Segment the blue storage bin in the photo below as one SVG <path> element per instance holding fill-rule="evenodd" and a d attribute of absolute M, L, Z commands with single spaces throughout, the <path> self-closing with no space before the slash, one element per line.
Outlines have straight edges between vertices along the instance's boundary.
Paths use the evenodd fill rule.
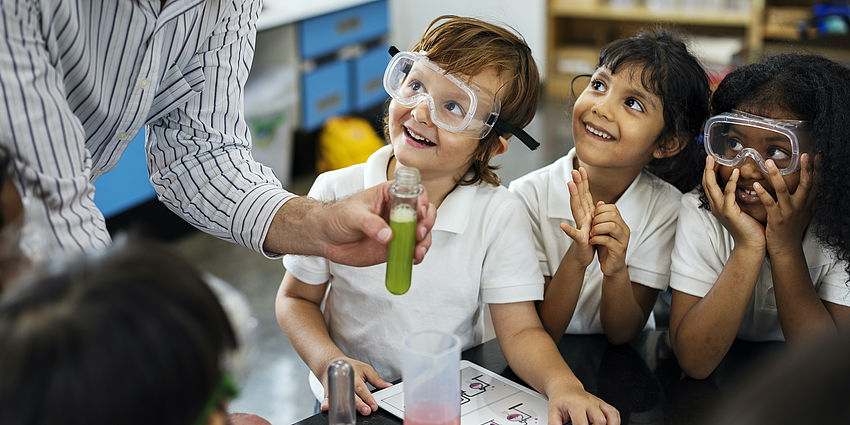
<path fill-rule="evenodd" d="M 298 27 L 299 44 L 302 59 L 311 59 L 332 53 L 349 44 L 371 40 L 381 36 L 389 31 L 387 0 L 380 0 L 312 18 L 301 22 Z"/>
<path fill-rule="evenodd" d="M 302 128 L 311 131 L 321 126 L 330 116 L 347 114 L 351 109 L 351 104 L 349 70 L 350 65 L 348 60 L 338 60 L 321 66 L 302 76 Z"/>
<path fill-rule="evenodd" d="M 150 182 L 147 167 L 146 155 L 144 148 L 145 141 L 144 127 L 129 144 L 115 168 L 99 177 L 94 183 L 95 189 L 94 201 L 96 205 L 107 218 L 124 211 L 141 203 L 154 198 L 156 193 Z"/>
<path fill-rule="evenodd" d="M 353 69 L 352 82 L 354 108 L 358 110 L 363 110 L 373 106 L 387 99 L 388 95 L 383 86 L 383 75 L 390 58 L 388 51 L 388 46 L 383 45 L 366 52 L 353 60 Z"/>

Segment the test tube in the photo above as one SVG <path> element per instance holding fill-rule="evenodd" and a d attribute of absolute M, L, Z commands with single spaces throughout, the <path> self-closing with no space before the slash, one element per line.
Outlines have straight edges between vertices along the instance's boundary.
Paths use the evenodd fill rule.
<path fill-rule="evenodd" d="M 340 359 L 332 362 L 328 368 L 329 412 L 329 425 L 354 425 L 356 422 L 356 415 L 354 395 L 353 374 L 353 368 L 347 361 Z"/>
<path fill-rule="evenodd" d="M 393 237 L 388 246 L 388 252 L 386 270 L 386 286 L 389 292 L 398 295 L 404 294 L 409 290 L 414 252 L 416 241 L 417 211 L 417 199 L 421 192 L 419 170 L 409 167 L 397 167 L 394 173 L 394 181 L 390 189 L 391 198 L 390 215 L 390 225 Z"/>

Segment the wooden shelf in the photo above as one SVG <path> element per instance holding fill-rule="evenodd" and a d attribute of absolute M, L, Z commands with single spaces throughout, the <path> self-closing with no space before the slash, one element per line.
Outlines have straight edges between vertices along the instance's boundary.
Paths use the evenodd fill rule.
<path fill-rule="evenodd" d="M 570 95 L 571 81 L 576 74 L 571 66 L 588 60 L 588 51 L 598 51 L 607 43 L 621 37 L 632 36 L 637 29 L 656 23 L 668 24 L 680 30 L 704 36 L 741 37 L 744 49 L 753 52 L 762 51 L 765 27 L 765 2 L 774 0 L 751 0 L 749 10 L 728 10 L 724 9 L 706 10 L 694 10 L 678 8 L 661 10 L 647 8 L 644 0 L 635 0 L 635 6 L 610 5 L 608 0 L 548 0 L 547 37 L 547 94 L 562 98 Z"/>
<path fill-rule="evenodd" d="M 577 5 L 573 3 L 554 0 L 550 6 L 550 15 L 557 17 L 593 20 L 633 22 L 665 22 L 675 24 L 715 26 L 724 27 L 747 27 L 752 22 L 752 16 L 750 12 L 732 11 L 713 11 L 699 10 L 689 11 L 683 10 L 661 11 L 653 10 L 643 6 L 629 7 L 614 7 L 606 5 Z"/>

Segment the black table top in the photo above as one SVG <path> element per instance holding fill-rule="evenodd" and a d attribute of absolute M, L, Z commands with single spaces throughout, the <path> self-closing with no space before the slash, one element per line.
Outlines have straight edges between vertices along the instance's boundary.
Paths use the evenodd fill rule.
<path fill-rule="evenodd" d="M 619 409 L 622 424 L 692 424 L 704 420 L 707 413 L 722 403 L 723 396 L 736 389 L 756 369 L 782 352 L 783 343 L 761 343 L 736 341 L 723 361 L 711 376 L 704 380 L 695 380 L 684 376 L 673 354 L 666 331 L 651 331 L 643 334 L 629 345 L 611 345 L 603 335 L 565 335 L 558 345 L 560 352 L 587 390 Z M 526 385 L 509 368 L 496 340 L 494 339 L 464 351 L 462 357 L 517 382 Z M 402 421 L 389 413 L 380 410 L 368 416 L 358 415 L 357 424 L 400 425 Z M 298 425 L 324 425 L 328 423 L 327 413 L 323 412 L 299 421 Z"/>

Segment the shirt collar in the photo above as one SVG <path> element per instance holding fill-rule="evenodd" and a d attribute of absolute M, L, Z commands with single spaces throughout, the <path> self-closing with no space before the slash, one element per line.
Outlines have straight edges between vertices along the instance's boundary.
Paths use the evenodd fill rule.
<path fill-rule="evenodd" d="M 576 151 L 573 147 L 556 167 L 551 168 L 548 185 L 548 207 L 547 214 L 548 218 L 560 219 L 574 223 L 576 223 L 571 211 L 569 190 L 567 185 L 572 179 L 571 173 L 576 155 Z M 638 187 L 640 180 L 648 177 L 642 171 L 628 187 L 615 203 L 625 223 L 635 223 L 640 213 L 645 210 L 645 205 L 640 204 L 645 201 L 640 195 Z"/>
<path fill-rule="evenodd" d="M 161 7 L 161 0 L 149 0 L 154 6 L 155 10 L 159 10 L 159 14 L 157 18 L 157 24 L 161 26 L 178 16 L 185 13 L 191 9 L 203 4 L 206 0 L 166 0 L 165 4 Z"/>
<path fill-rule="evenodd" d="M 469 218 L 478 184 L 474 185 L 458 185 L 448 194 L 439 207 L 433 231 L 444 231 L 459 234 L 463 233 L 469 222 Z M 392 149 L 391 145 L 386 145 L 370 156 L 365 164 L 364 175 L 364 187 L 369 188 L 387 181 L 387 167 L 392 155 Z"/>

